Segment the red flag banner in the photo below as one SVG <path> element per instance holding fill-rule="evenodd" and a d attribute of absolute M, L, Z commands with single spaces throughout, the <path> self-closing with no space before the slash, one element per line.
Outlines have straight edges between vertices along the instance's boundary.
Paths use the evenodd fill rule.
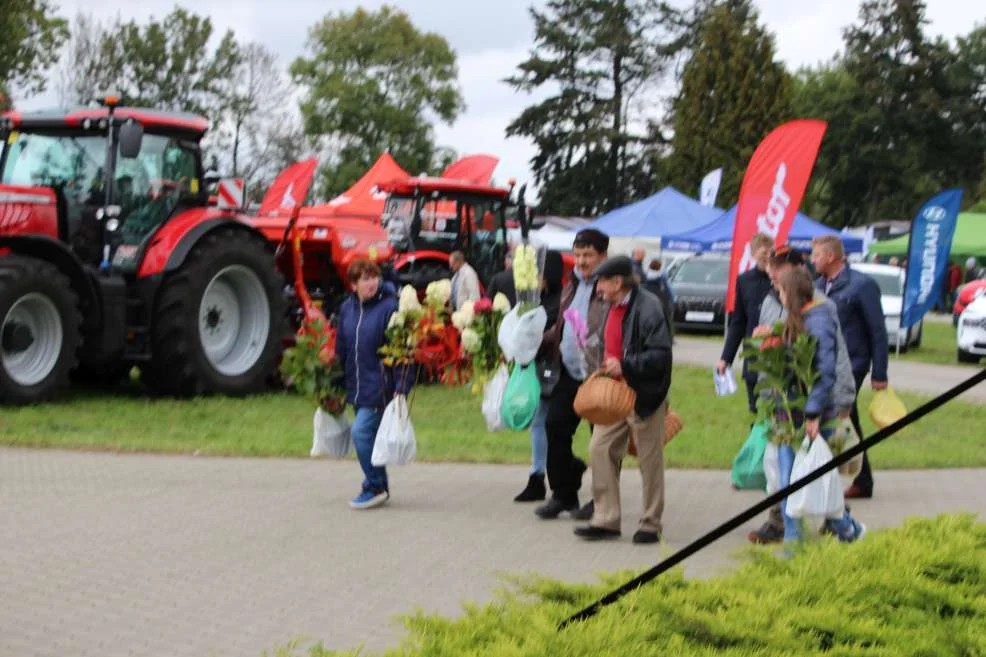
<path fill-rule="evenodd" d="M 736 279 L 739 275 L 755 266 L 749 241 L 758 233 L 764 233 L 772 237 L 777 245 L 785 243 L 809 180 L 827 124 L 817 120 L 796 120 L 783 124 L 774 130 L 759 144 L 750 161 L 741 186 L 733 235 L 726 308 L 728 312 L 734 311 Z"/>
<path fill-rule="evenodd" d="M 499 159 L 490 155 L 471 155 L 462 158 L 448 166 L 440 176 L 444 178 L 451 178 L 483 185 L 489 185 L 493 173 L 499 163 Z"/>
<path fill-rule="evenodd" d="M 263 216 L 272 216 L 289 215 L 296 206 L 301 206 L 307 196 L 317 165 L 317 159 L 313 158 L 293 164 L 280 173 L 268 190 L 261 204 L 258 215 Z"/>

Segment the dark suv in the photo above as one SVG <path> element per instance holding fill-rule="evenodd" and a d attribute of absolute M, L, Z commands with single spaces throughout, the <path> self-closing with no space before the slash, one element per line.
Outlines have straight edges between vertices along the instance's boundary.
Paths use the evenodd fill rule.
<path fill-rule="evenodd" d="M 689 258 L 674 269 L 669 282 L 675 297 L 674 314 L 675 329 L 723 332 L 725 325 L 725 302 L 730 261 L 728 257 L 714 254 L 704 255 L 700 254 Z"/>

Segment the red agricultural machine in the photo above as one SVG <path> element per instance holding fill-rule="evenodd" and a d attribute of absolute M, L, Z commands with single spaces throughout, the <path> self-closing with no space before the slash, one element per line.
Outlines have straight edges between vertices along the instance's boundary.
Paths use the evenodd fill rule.
<path fill-rule="evenodd" d="M 246 216 L 238 207 L 218 207 L 208 188 L 220 182 L 203 171 L 200 143 L 209 125 L 203 117 L 118 106 L 110 97 L 98 108 L 33 114 L 4 113 L 0 123 L 0 403 L 31 403 L 51 399 L 70 378 L 110 380 L 124 376 L 136 364 L 150 390 L 178 397 L 212 393 L 240 395 L 261 391 L 276 372 L 276 360 L 306 314 L 298 299 L 309 296 L 329 314 L 337 296 L 345 292 L 344 273 L 354 258 L 366 257 L 386 265 L 399 250 L 389 275 L 420 287 L 447 274 L 448 253 L 458 247 L 467 252 L 485 280 L 503 264 L 509 191 L 496 188 L 457 189 L 452 182 L 423 179 L 393 184 L 387 206 L 389 236 L 399 241 L 396 250 L 380 222 L 312 216 L 297 211 L 257 217 Z M 451 214 L 433 222 L 428 207 Z M 392 217 L 407 219 L 407 230 L 399 230 Z M 295 277 L 295 264 L 301 262 L 302 271 Z"/>

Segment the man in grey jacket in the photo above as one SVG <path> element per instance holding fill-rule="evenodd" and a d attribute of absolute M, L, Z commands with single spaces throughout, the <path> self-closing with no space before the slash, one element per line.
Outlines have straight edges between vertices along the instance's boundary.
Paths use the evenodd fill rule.
<path fill-rule="evenodd" d="M 786 319 L 787 313 L 780 301 L 777 289 L 777 283 L 784 274 L 794 267 L 806 267 L 803 255 L 787 245 L 782 245 L 772 252 L 766 269 L 774 287 L 762 302 L 758 325 L 763 326 L 771 326 Z M 856 394 L 855 382 L 847 347 L 839 323 L 838 313 L 834 303 L 821 305 L 832 315 L 838 329 L 836 334 L 837 342 L 836 380 L 833 394 L 840 418 L 849 418 Z M 783 541 L 784 533 L 783 517 L 780 503 L 770 508 L 768 520 L 764 525 L 748 534 L 748 541 L 760 544 L 778 543 Z M 824 293 L 816 289 L 814 296 L 816 301 L 824 301 L 828 300 Z"/>

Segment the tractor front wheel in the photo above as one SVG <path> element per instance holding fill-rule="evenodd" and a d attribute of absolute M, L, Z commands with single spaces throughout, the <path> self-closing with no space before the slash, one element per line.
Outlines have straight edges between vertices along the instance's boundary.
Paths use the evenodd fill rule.
<path fill-rule="evenodd" d="M 273 259 L 262 240 L 235 229 L 220 229 L 206 236 L 192 251 L 183 265 L 167 279 L 159 295 L 152 328 L 152 359 L 144 378 L 155 392 L 182 397 L 214 393 L 239 396 L 263 391 L 281 346 L 280 328 L 282 320 L 281 280 L 276 272 Z"/>
<path fill-rule="evenodd" d="M 30 404 L 50 400 L 68 381 L 69 373 L 75 365 L 81 338 L 81 317 L 76 296 L 67 277 L 54 265 L 40 259 L 18 256 L 4 256 L 0 261 L 0 401 L 15 404 Z"/>

